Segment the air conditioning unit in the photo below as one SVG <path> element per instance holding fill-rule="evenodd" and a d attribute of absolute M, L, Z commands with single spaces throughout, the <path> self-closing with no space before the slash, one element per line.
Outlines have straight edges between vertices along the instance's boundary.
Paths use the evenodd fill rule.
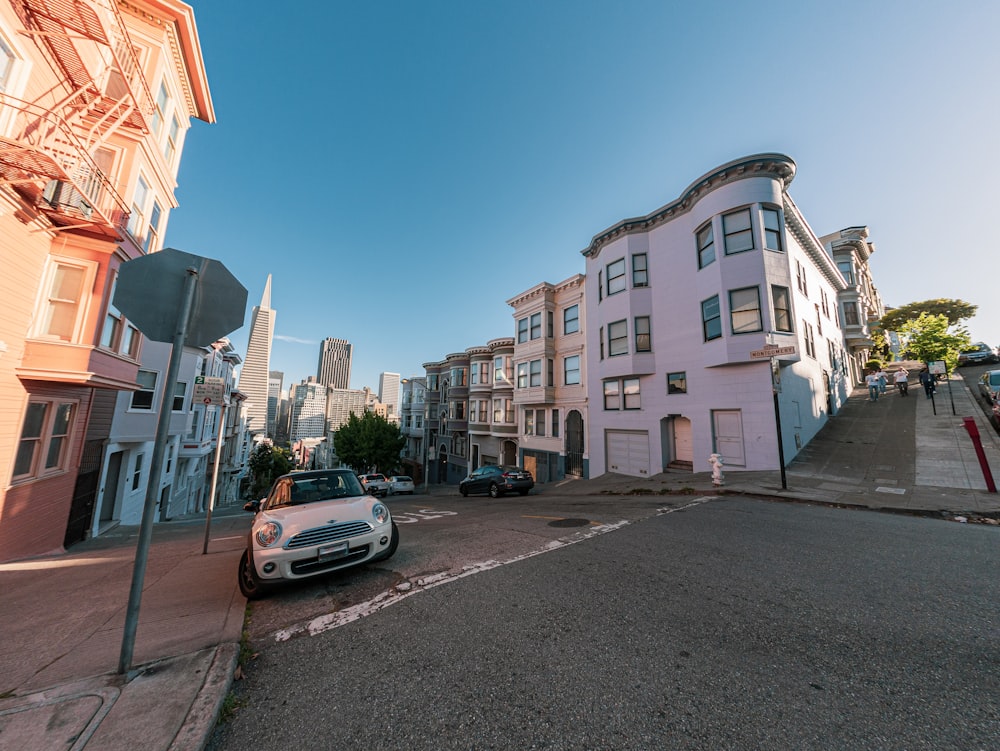
<path fill-rule="evenodd" d="M 79 191 L 71 184 L 63 181 L 53 180 L 48 183 L 43 193 L 44 200 L 54 208 L 80 215 L 85 219 L 90 220 L 93 214 L 93 208 Z"/>

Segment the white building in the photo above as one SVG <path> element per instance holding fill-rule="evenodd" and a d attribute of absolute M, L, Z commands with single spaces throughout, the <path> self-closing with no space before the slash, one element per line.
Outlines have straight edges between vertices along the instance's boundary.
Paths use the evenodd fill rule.
<path fill-rule="evenodd" d="M 315 377 L 310 376 L 307 380 L 292 387 L 292 392 L 290 396 L 290 439 L 293 443 L 305 438 L 325 438 L 326 432 L 327 386 L 317 382 Z"/>
<path fill-rule="evenodd" d="M 787 464 L 846 399 L 848 382 L 836 301 L 847 286 L 835 263 L 786 192 L 797 168 L 791 159 L 781 154 L 761 154 L 727 163 L 697 179 L 674 201 L 648 215 L 622 221 L 597 235 L 583 254 L 586 260 L 586 366 L 589 409 L 589 477 L 611 472 L 647 477 L 670 468 L 710 471 L 709 455 L 721 453 L 728 471 L 778 469 L 780 445 Z M 770 345 L 786 353 L 774 358 L 781 426 L 779 445 L 772 385 L 772 359 L 760 355 Z"/>
<path fill-rule="evenodd" d="M 379 377 L 379 386 L 378 399 L 386 409 L 386 419 L 392 422 L 399 423 L 400 407 L 400 373 L 382 372 Z"/>

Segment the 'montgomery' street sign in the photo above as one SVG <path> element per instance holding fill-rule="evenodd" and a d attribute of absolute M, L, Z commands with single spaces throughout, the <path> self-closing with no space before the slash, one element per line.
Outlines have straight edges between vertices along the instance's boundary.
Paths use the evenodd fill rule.
<path fill-rule="evenodd" d="M 796 348 L 793 346 L 785 346 L 767 345 L 764 349 L 751 351 L 750 356 L 751 359 L 767 359 L 775 356 L 792 355 L 796 353 Z"/>

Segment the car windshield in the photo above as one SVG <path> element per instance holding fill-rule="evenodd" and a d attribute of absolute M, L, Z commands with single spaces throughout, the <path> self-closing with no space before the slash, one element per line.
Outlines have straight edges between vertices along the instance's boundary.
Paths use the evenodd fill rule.
<path fill-rule="evenodd" d="M 290 475 L 278 479 L 273 487 L 265 505 L 268 508 L 273 508 L 296 505 L 341 498 L 364 495 L 364 491 L 353 473 L 344 471 L 320 474 Z"/>

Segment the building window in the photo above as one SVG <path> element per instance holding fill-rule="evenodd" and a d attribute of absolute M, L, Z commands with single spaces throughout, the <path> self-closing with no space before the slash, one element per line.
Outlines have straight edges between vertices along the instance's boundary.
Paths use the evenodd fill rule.
<path fill-rule="evenodd" d="M 723 215 L 722 219 L 724 235 L 724 245 L 726 255 L 752 250 L 754 247 L 750 209 L 745 209 Z"/>
<path fill-rule="evenodd" d="M 640 382 L 639 378 L 625 378 L 622 382 L 622 389 L 624 397 L 624 409 L 629 410 L 636 410 L 640 409 Z"/>
<path fill-rule="evenodd" d="M 546 384 L 549 388 L 554 386 L 554 360 L 550 358 L 546 360 L 547 365 L 546 366 Z"/>
<path fill-rule="evenodd" d="M 722 336 L 721 313 L 720 309 L 719 296 L 715 295 L 701 303 L 703 324 L 703 334 L 705 342 Z"/>
<path fill-rule="evenodd" d="M 524 433 L 526 436 L 530 436 L 534 435 L 534 409 L 526 409 L 524 413 Z"/>
<path fill-rule="evenodd" d="M 776 251 L 783 251 L 780 217 L 779 212 L 775 209 L 764 208 L 762 210 L 764 229 L 764 248 Z"/>
<path fill-rule="evenodd" d="M 651 351 L 650 322 L 650 316 L 639 316 L 634 319 L 635 341 L 635 352 L 647 352 Z"/>
<path fill-rule="evenodd" d="M 531 315 L 530 320 L 530 339 L 533 340 L 541 338 L 541 313 L 536 313 Z"/>
<path fill-rule="evenodd" d="M 599 359 L 603 360 L 605 356 L 604 335 L 604 327 L 599 327 Z"/>
<path fill-rule="evenodd" d="M 150 221 L 143 246 L 146 253 L 152 253 L 159 249 L 159 227 L 162 211 L 158 202 L 154 200 L 150 217 Z"/>
<path fill-rule="evenodd" d="M 172 407 L 172 411 L 177 412 L 183 412 L 186 408 L 185 400 L 186 390 L 186 383 L 182 382 L 177 382 L 175 383 Z"/>
<path fill-rule="evenodd" d="M 172 115 L 166 141 L 164 144 L 163 153 L 168 165 L 172 165 L 177 146 L 177 142 L 180 129 L 180 123 L 176 115 Z"/>
<path fill-rule="evenodd" d="M 607 292 L 608 296 L 624 291 L 626 288 L 626 274 L 625 259 L 623 258 L 608 264 L 607 269 Z"/>
<path fill-rule="evenodd" d="M 737 334 L 762 331 L 759 288 L 755 287 L 749 287 L 729 291 L 729 303 L 731 319 L 732 333 Z"/>
<path fill-rule="evenodd" d="M 603 385 L 604 401 L 604 410 L 620 410 L 620 384 L 618 379 L 604 381 Z"/>
<path fill-rule="evenodd" d="M 699 268 L 703 268 L 715 261 L 716 258 L 714 246 L 714 240 L 712 223 L 710 222 L 696 232 L 697 241 L 698 259 Z"/>
<path fill-rule="evenodd" d="M 812 325 L 803 320 L 803 334 L 806 354 L 815 360 L 815 350 L 813 330 Z"/>
<path fill-rule="evenodd" d="M 131 486 L 133 491 L 138 490 L 141 480 L 141 475 L 144 455 L 140 453 L 135 456 L 136 458 L 133 473 Z"/>
<path fill-rule="evenodd" d="M 426 387 L 427 391 L 431 391 L 434 392 L 438 391 L 438 374 L 427 374 Z"/>
<path fill-rule="evenodd" d="M 603 381 L 604 401 L 604 409 L 609 411 L 628 410 L 640 410 L 640 382 L 638 377 L 622 378 Z"/>
<path fill-rule="evenodd" d="M 529 385 L 532 387 L 538 387 L 542 385 L 542 362 L 540 359 L 531 361 L 529 365 Z"/>
<path fill-rule="evenodd" d="M 817 303 L 815 306 L 817 323 L 816 330 L 818 334 L 821 338 L 823 334 L 822 325 L 822 319 L 821 314 L 820 307 Z"/>
<path fill-rule="evenodd" d="M 41 401 L 33 401 L 28 404 L 14 462 L 13 479 L 21 479 L 44 476 L 46 474 L 64 469 L 68 458 L 69 439 L 76 407 L 75 402 Z"/>
<path fill-rule="evenodd" d="M 787 287 L 772 285 L 771 289 L 774 318 L 775 331 L 792 332 L 791 316 L 790 293 Z"/>
<path fill-rule="evenodd" d="M 603 298 L 603 271 L 599 270 L 598 273 L 598 299 L 600 302 Z"/>
<path fill-rule="evenodd" d="M 855 282 L 852 262 L 848 261 L 843 261 L 836 263 L 842 275 L 849 286 L 854 286 Z"/>
<path fill-rule="evenodd" d="M 517 339 L 518 343 L 523 343 L 528 341 L 528 318 L 523 318 L 518 320 L 517 325 Z"/>
<path fill-rule="evenodd" d="M 564 385 L 571 385 L 579 384 L 581 382 L 580 365 L 580 355 L 572 355 L 564 358 Z"/>
<path fill-rule="evenodd" d="M 560 434 L 560 430 L 559 409 L 555 408 L 551 410 L 551 436 L 554 438 L 558 438 Z"/>
<path fill-rule="evenodd" d="M 644 287 L 648 286 L 647 254 L 646 253 L 632 255 L 632 283 L 633 287 Z"/>
<path fill-rule="evenodd" d="M 144 178 L 140 175 L 137 182 L 127 228 L 128 232 L 135 238 L 139 238 L 146 225 L 144 214 L 149 195 L 149 188 Z"/>
<path fill-rule="evenodd" d="M 856 326 L 860 325 L 857 303 L 855 302 L 844 302 L 844 317 L 845 325 L 850 326 Z"/>
<path fill-rule="evenodd" d="M 12 49 L 3 37 L 0 35 L 0 93 L 8 91 L 9 89 L 16 58 Z"/>
<path fill-rule="evenodd" d="M 550 339 L 554 337 L 554 315 L 552 311 L 546 311 L 547 331 L 546 337 Z"/>
<path fill-rule="evenodd" d="M 528 362 L 517 363 L 517 389 L 526 388 L 528 385 Z"/>
<path fill-rule="evenodd" d="M 821 288 L 821 307 L 823 314 L 826 318 L 830 318 L 829 299 L 825 290 Z"/>
<path fill-rule="evenodd" d="M 802 294 L 808 297 L 808 292 L 806 276 L 806 270 L 799 261 L 796 261 L 796 277 L 797 287 Z"/>
<path fill-rule="evenodd" d="M 608 324 L 608 348 L 609 356 L 614 356 L 628 354 L 628 333 L 627 320 L 622 320 Z"/>
<path fill-rule="evenodd" d="M 160 136 L 166 113 L 169 105 L 170 99 L 165 83 L 161 81 L 155 102 L 151 126 L 152 131 L 157 138 Z"/>
<path fill-rule="evenodd" d="M 66 341 L 76 341 L 78 333 L 78 324 L 83 308 L 85 284 L 88 275 L 86 267 L 55 261 L 51 266 L 51 275 L 44 309 L 41 313 L 41 321 L 39 335 Z"/>
<path fill-rule="evenodd" d="M 451 387 L 466 387 L 466 383 L 467 371 L 465 367 L 456 367 L 451 369 Z"/>
<path fill-rule="evenodd" d="M 132 393 L 130 408 L 136 410 L 152 410 L 157 378 L 157 372 L 151 371 L 139 370 L 136 379 L 140 389 Z"/>
<path fill-rule="evenodd" d="M 539 437 L 544 437 L 546 433 L 546 414 L 544 409 L 537 409 L 535 417 L 535 435 Z"/>
<path fill-rule="evenodd" d="M 566 308 L 563 312 L 564 335 L 579 332 L 579 305 L 574 305 Z"/>
<path fill-rule="evenodd" d="M 667 374 L 667 394 L 674 394 L 687 393 L 686 378 L 686 372 L 675 372 Z"/>

